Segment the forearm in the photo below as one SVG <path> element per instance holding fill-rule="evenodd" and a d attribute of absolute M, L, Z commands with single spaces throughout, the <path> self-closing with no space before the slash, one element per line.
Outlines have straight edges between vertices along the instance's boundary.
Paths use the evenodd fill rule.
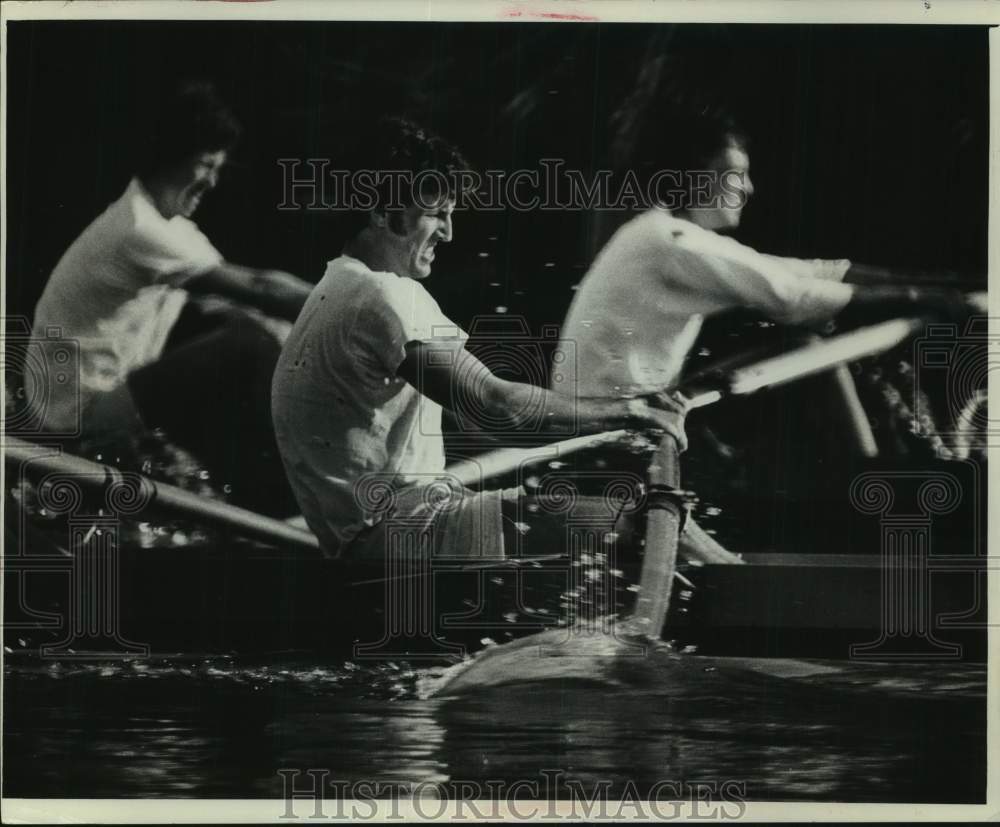
<path fill-rule="evenodd" d="M 406 345 L 406 356 L 397 369 L 397 374 L 443 408 L 451 411 L 462 426 L 472 426 L 489 434 L 497 435 L 512 432 L 567 435 L 625 429 L 649 429 L 671 434 L 683 449 L 686 443 L 682 427 L 687 402 L 662 395 L 644 399 L 580 399 L 541 387 L 500 379 L 458 343 L 454 344 L 453 357 L 446 360 L 438 358 L 441 349 L 431 347 L 425 342 L 415 340 Z"/>
<path fill-rule="evenodd" d="M 620 429 L 649 427 L 648 406 L 641 400 L 631 399 L 578 398 L 536 386 L 507 381 L 501 391 L 492 396 L 485 419 L 491 423 L 493 429 L 526 431 L 544 433 L 595 433 Z M 476 422 L 478 426 L 488 428 L 485 424 Z"/>
<path fill-rule="evenodd" d="M 269 270 L 246 267 L 226 262 L 210 272 L 188 281 L 184 286 L 192 292 L 216 294 L 253 307 L 269 315 L 284 318 L 292 321 L 296 319 L 312 288 L 310 284 L 288 273 L 278 270 Z"/>
<path fill-rule="evenodd" d="M 265 313 L 293 321 L 297 318 L 311 291 L 312 285 L 286 272 L 277 270 L 253 270 L 254 290 L 256 297 L 256 306 Z"/>

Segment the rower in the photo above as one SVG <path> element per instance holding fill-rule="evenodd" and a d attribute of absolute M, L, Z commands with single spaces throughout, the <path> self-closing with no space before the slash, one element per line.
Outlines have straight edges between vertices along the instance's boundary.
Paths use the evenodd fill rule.
<path fill-rule="evenodd" d="M 282 351 L 273 381 L 273 416 L 282 460 L 306 521 L 327 555 L 353 563 L 380 562 L 433 534 L 432 546 L 419 551 L 446 559 L 500 560 L 516 553 L 550 554 L 565 544 L 565 516 L 537 506 L 520 490 L 470 490 L 466 481 L 446 473 L 441 424 L 442 409 L 461 412 L 462 420 L 491 433 L 594 433 L 625 428 L 658 430 L 683 443 L 677 423 L 683 409 L 668 399 L 575 399 L 558 392 L 499 378 L 464 347 L 468 335 L 444 314 L 424 285 L 442 246 L 453 239 L 453 213 L 468 164 L 456 149 L 428 131 L 401 119 L 388 119 L 362 145 L 355 169 L 389 173 L 377 178 L 377 198 L 349 215 L 349 239 L 309 298 Z M 588 512 L 612 531 L 617 517 L 600 498 L 576 501 L 574 516 Z M 411 529 L 410 539 L 393 540 L 392 531 Z"/>
<path fill-rule="evenodd" d="M 809 325 L 830 319 L 849 308 L 880 316 L 950 315 L 963 318 L 974 310 L 959 291 L 895 285 L 851 284 L 854 276 L 870 281 L 871 268 L 855 268 L 849 260 L 803 260 L 761 254 L 725 235 L 739 227 L 744 206 L 753 193 L 747 139 L 729 115 L 719 109 L 672 106 L 673 117 L 621 117 L 622 124 L 643 124 L 629 139 L 625 161 L 644 192 L 661 199 L 624 222 L 605 244 L 577 289 L 561 332 L 559 373 L 582 396 L 637 397 L 676 387 L 705 318 L 733 309 L 750 308 L 786 324 Z M 690 519 L 680 553 L 699 558 L 725 551 Z M 662 106 L 636 93 L 624 110 Z"/>
<path fill-rule="evenodd" d="M 123 443 L 159 427 L 214 467 L 223 464 L 226 442 L 241 441 L 240 455 L 254 454 L 271 439 L 266 392 L 282 338 L 310 292 L 310 284 L 283 271 L 247 268 L 225 260 L 190 218 L 215 186 L 241 129 L 233 114 L 209 84 L 188 84 L 159 102 L 149 132 L 139 144 L 135 173 L 122 195 L 88 226 L 60 258 L 35 309 L 32 346 L 35 358 L 26 360 L 25 391 L 32 408 L 33 432 L 116 446 L 115 453 L 126 453 Z M 73 344 L 73 364 L 49 364 L 55 339 Z M 205 425 L 212 419 L 224 420 L 228 439 Z M 239 490 L 242 476 L 238 467 L 228 467 L 229 479 Z M 192 302 L 190 294 L 213 294 L 212 301 Z"/>

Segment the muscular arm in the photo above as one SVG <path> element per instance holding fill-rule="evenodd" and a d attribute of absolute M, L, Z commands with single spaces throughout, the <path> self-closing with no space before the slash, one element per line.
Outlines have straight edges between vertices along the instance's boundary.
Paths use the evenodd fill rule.
<path fill-rule="evenodd" d="M 225 262 L 207 273 L 191 279 L 183 285 L 191 292 L 217 294 L 254 307 L 269 315 L 280 317 L 292 321 L 296 319 L 312 288 L 311 284 L 283 271 L 250 268 Z"/>
<path fill-rule="evenodd" d="M 625 428 L 662 430 L 674 436 L 682 450 L 687 446 L 683 431 L 683 405 L 677 404 L 676 410 L 662 410 L 651 406 L 641 399 L 578 399 L 537 386 L 505 380 L 491 373 L 488 368 L 457 342 L 447 347 L 447 359 L 440 343 L 411 342 L 406 345 L 406 356 L 398 371 L 399 375 L 443 408 L 451 411 L 460 406 L 462 416 L 485 432 L 509 431 L 594 433 Z M 670 405 L 670 401 L 662 398 L 661 404 Z"/>

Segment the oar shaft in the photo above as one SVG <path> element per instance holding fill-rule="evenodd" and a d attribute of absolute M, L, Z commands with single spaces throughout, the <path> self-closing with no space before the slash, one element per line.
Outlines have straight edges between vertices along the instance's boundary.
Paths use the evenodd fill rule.
<path fill-rule="evenodd" d="M 463 460 L 447 468 L 447 474 L 463 485 L 477 485 L 486 480 L 512 472 L 519 468 L 548 460 L 553 461 L 578 451 L 592 448 L 602 445 L 620 443 L 629 435 L 627 430 L 616 430 L 577 437 L 543 446 L 527 449 L 512 448 L 493 451 L 470 460 Z"/>
<path fill-rule="evenodd" d="M 928 321 L 924 317 L 893 320 L 829 338 L 735 371 L 730 375 L 725 387 L 700 390 L 683 389 L 691 409 L 705 407 L 732 395 L 744 395 L 828 370 L 841 364 L 888 350 L 921 330 Z M 501 449 L 470 460 L 459 462 L 446 470 L 463 485 L 478 485 L 489 479 L 506 474 L 536 463 L 561 458 L 578 451 L 624 441 L 628 431 L 618 430 L 573 438 L 532 449 Z"/>
<path fill-rule="evenodd" d="M 681 486 L 677 443 L 669 436 L 661 441 L 651 461 L 648 472 L 649 499 L 646 517 L 646 542 L 640 575 L 637 602 L 631 615 L 624 619 L 626 629 L 655 639 L 660 637 L 669 611 L 672 587 L 676 569 L 681 520 L 681 504 L 673 494 Z"/>
<path fill-rule="evenodd" d="M 141 508 L 198 520 L 218 528 L 224 528 L 245 536 L 287 546 L 316 550 L 320 548 L 317 538 L 309 532 L 293 527 L 281 521 L 241 508 L 200 496 L 172 485 L 154 481 L 137 473 L 125 473 L 110 466 L 94 462 L 67 453 L 53 453 L 54 449 L 39 445 L 14 437 L 4 437 L 3 450 L 6 464 L 24 467 L 29 476 L 36 478 L 54 474 L 69 478 L 81 486 L 99 490 L 114 484 L 132 484 L 141 487 L 140 500 L 145 502 Z"/>
<path fill-rule="evenodd" d="M 924 318 L 906 318 L 892 320 L 823 340 L 775 357 L 770 358 L 734 372 L 730 381 L 729 393 L 739 395 L 747 394 L 766 387 L 773 387 L 827 370 L 841 364 L 883 352 L 901 343 L 924 328 L 928 320 Z"/>

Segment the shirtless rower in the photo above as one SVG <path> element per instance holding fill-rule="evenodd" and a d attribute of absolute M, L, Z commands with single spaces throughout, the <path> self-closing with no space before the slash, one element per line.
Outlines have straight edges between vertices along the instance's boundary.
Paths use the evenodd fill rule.
<path fill-rule="evenodd" d="M 804 260 L 762 254 L 724 235 L 739 226 L 743 207 L 753 193 L 746 139 L 729 116 L 718 110 L 702 110 L 683 119 L 650 119 L 634 142 L 629 163 L 644 191 L 656 191 L 664 201 L 626 220 L 608 240 L 579 285 L 561 332 L 561 377 L 575 383 L 579 395 L 630 398 L 676 387 L 706 317 L 737 308 L 751 308 L 785 324 L 806 325 L 831 319 L 849 307 L 885 317 L 895 315 L 945 314 L 960 317 L 976 311 L 959 291 L 896 285 L 851 284 L 852 279 L 871 281 L 872 268 L 854 268 L 849 260 Z M 691 519 L 681 541 L 681 552 L 702 559 L 721 559 L 728 554 Z"/>
<path fill-rule="evenodd" d="M 622 428 L 656 429 L 683 440 L 677 425 L 680 408 L 665 401 L 665 411 L 641 399 L 578 399 L 545 389 L 499 378 L 464 347 L 468 335 L 446 317 L 425 287 L 440 245 L 452 240 L 457 177 L 468 167 L 458 151 L 426 130 L 396 118 L 382 123 L 363 148 L 367 155 L 355 168 L 388 174 L 375 203 L 353 213 L 349 240 L 310 296 L 283 349 L 273 381 L 273 416 L 282 459 L 304 516 L 327 555 L 352 561 L 381 560 L 387 549 L 386 525 L 407 520 L 419 530 L 434 527 L 434 553 L 448 557 L 502 558 L 521 542 L 526 510 L 514 500 L 523 492 L 473 491 L 449 483 L 445 506 L 433 505 L 446 469 L 441 424 L 442 409 L 461 409 L 463 418 L 488 431 L 597 432 Z M 538 522 L 522 541 L 546 554 L 563 538 L 556 516 L 536 511 Z M 615 519 L 602 500 L 594 500 L 591 511 L 614 529 Z M 412 186 L 418 173 L 426 186 Z M 589 505 L 578 501 L 575 514 Z"/>

